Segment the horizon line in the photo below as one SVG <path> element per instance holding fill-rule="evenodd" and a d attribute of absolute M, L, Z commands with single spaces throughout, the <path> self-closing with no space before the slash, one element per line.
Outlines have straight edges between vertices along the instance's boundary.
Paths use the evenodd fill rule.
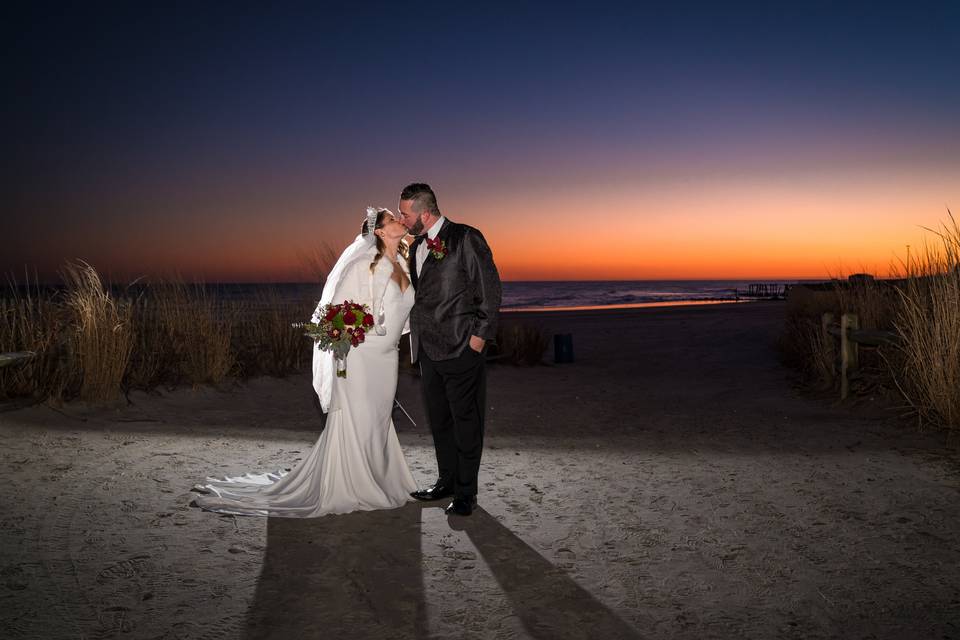
<path fill-rule="evenodd" d="M 849 279 L 850 275 L 860 275 L 851 274 L 843 277 L 824 276 L 820 277 L 738 277 L 668 278 L 588 278 L 578 279 L 566 278 L 544 279 L 502 279 L 501 283 L 554 283 L 573 282 L 618 283 L 641 282 L 736 282 L 759 283 L 775 281 L 780 282 L 830 282 Z M 322 285 L 322 283 L 312 280 L 219 280 L 187 279 L 172 280 L 160 278 L 159 282 L 170 281 L 181 281 L 186 284 L 217 285 Z M 45 280 L 20 283 L 7 280 L 7 286 L 23 287 L 30 286 L 55 286 L 64 285 L 62 281 Z M 109 286 L 130 286 L 144 282 L 149 282 L 149 278 L 141 277 L 129 282 L 120 284 L 110 281 L 103 283 Z M 896 276 L 878 276 L 868 273 L 877 280 L 896 279 Z"/>

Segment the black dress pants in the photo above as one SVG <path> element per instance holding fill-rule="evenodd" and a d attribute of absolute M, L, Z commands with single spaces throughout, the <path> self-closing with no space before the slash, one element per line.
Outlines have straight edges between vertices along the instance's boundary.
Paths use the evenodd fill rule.
<path fill-rule="evenodd" d="M 459 356 L 450 360 L 432 361 L 421 348 L 418 355 L 424 401 L 434 441 L 440 481 L 452 485 L 456 497 L 474 497 L 478 490 L 478 475 L 483 445 L 485 396 L 486 386 L 485 355 L 475 351 L 467 345 Z"/>

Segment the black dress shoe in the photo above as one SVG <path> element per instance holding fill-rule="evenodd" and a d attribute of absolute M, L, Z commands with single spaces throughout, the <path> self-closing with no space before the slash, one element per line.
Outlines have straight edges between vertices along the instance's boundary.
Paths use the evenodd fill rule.
<path fill-rule="evenodd" d="M 473 509 L 476 504 L 476 497 L 474 496 L 465 497 L 457 496 L 445 509 L 445 515 L 455 515 L 468 516 L 472 514 Z"/>
<path fill-rule="evenodd" d="M 451 485 L 438 481 L 432 488 L 424 490 L 413 491 L 410 495 L 414 498 L 423 501 L 432 501 L 442 499 L 451 496 L 453 493 L 453 489 Z"/>

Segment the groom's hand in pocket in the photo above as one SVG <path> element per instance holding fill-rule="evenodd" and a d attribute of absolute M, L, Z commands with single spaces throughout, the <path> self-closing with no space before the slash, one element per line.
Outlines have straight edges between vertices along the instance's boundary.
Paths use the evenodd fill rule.
<path fill-rule="evenodd" d="M 477 353 L 481 353 L 484 347 L 485 343 L 484 339 L 474 335 L 470 337 L 469 343 L 469 347 Z"/>

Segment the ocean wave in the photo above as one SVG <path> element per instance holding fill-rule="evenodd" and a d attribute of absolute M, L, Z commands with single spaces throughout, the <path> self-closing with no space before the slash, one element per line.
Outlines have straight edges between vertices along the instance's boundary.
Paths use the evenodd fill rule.
<path fill-rule="evenodd" d="M 575 281 L 541 282 L 513 282 L 503 282 L 503 309 L 527 308 L 576 307 L 616 306 L 657 303 L 737 300 L 753 281 L 642 281 L 608 282 Z M 787 284 L 782 282 L 770 284 Z"/>

